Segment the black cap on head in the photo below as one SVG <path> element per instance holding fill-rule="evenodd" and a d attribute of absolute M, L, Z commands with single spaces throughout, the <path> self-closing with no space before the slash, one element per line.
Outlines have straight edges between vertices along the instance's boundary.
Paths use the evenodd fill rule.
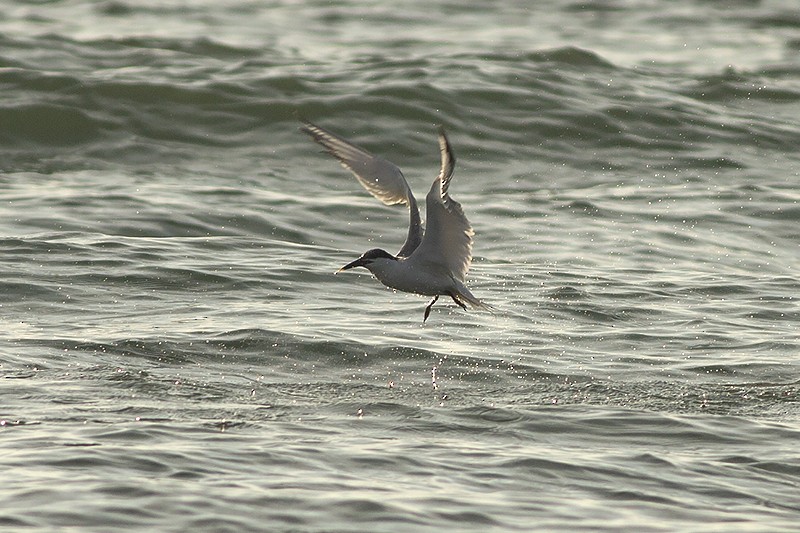
<path fill-rule="evenodd" d="M 396 257 L 381 249 L 372 249 L 362 254 L 361 257 L 339 269 L 339 271 L 348 270 L 360 266 L 365 267 L 376 259 L 382 258 L 387 259 L 396 260 Z"/>

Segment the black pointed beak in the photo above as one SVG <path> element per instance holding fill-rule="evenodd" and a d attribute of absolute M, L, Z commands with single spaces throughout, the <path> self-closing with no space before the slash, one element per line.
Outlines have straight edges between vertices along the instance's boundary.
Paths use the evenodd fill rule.
<path fill-rule="evenodd" d="M 337 272 L 341 272 L 347 270 L 361 266 L 363 266 L 362 267 L 366 265 L 366 261 L 361 257 L 357 259 L 340 268 Z"/>

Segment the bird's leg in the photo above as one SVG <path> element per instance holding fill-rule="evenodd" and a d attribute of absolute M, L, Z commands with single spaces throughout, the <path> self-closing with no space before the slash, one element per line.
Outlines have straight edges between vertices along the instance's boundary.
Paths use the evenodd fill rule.
<path fill-rule="evenodd" d="M 425 322 L 429 316 L 432 307 L 439 297 L 439 295 L 437 295 L 433 297 L 433 298 L 425 309 L 423 322 Z"/>
<path fill-rule="evenodd" d="M 463 302 L 456 298 L 457 297 L 453 294 L 450 294 L 450 295 L 454 302 L 458 305 L 464 310 L 466 311 L 467 309 L 467 307 Z"/>

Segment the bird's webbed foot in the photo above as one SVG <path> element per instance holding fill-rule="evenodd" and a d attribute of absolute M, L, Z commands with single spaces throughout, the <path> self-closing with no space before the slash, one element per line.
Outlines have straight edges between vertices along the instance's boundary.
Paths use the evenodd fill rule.
<path fill-rule="evenodd" d="M 426 309 L 425 309 L 423 322 L 425 322 L 429 316 L 431 311 L 431 309 L 434 304 L 438 300 L 439 296 L 440 295 L 437 295 L 433 297 Z"/>
<path fill-rule="evenodd" d="M 450 294 L 450 295 L 454 302 L 462 308 L 462 309 L 466 311 L 468 307 L 453 294 Z"/>

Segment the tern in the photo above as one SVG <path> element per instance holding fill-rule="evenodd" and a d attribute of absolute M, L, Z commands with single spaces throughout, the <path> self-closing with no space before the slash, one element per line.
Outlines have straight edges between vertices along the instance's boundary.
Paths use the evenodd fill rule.
<path fill-rule="evenodd" d="M 441 296 L 448 296 L 465 311 L 468 303 L 472 307 L 491 311 L 493 308 L 477 299 L 464 284 L 472 259 L 472 239 L 474 232 L 459 203 L 450 196 L 449 189 L 454 170 L 455 158 L 443 127 L 439 127 L 438 139 L 441 156 L 441 168 L 426 197 L 427 228 L 423 228 L 417 202 L 401 170 L 393 163 L 377 156 L 343 138 L 305 120 L 301 130 L 322 146 L 359 180 L 365 189 L 385 205 L 406 204 L 409 210 L 409 227 L 406 240 L 399 252 L 394 256 L 382 249 L 370 249 L 355 260 L 340 268 L 338 272 L 360 267 L 366 268 L 384 285 L 393 289 L 432 297 L 424 312 L 423 323 L 428 319 L 432 307 Z"/>

